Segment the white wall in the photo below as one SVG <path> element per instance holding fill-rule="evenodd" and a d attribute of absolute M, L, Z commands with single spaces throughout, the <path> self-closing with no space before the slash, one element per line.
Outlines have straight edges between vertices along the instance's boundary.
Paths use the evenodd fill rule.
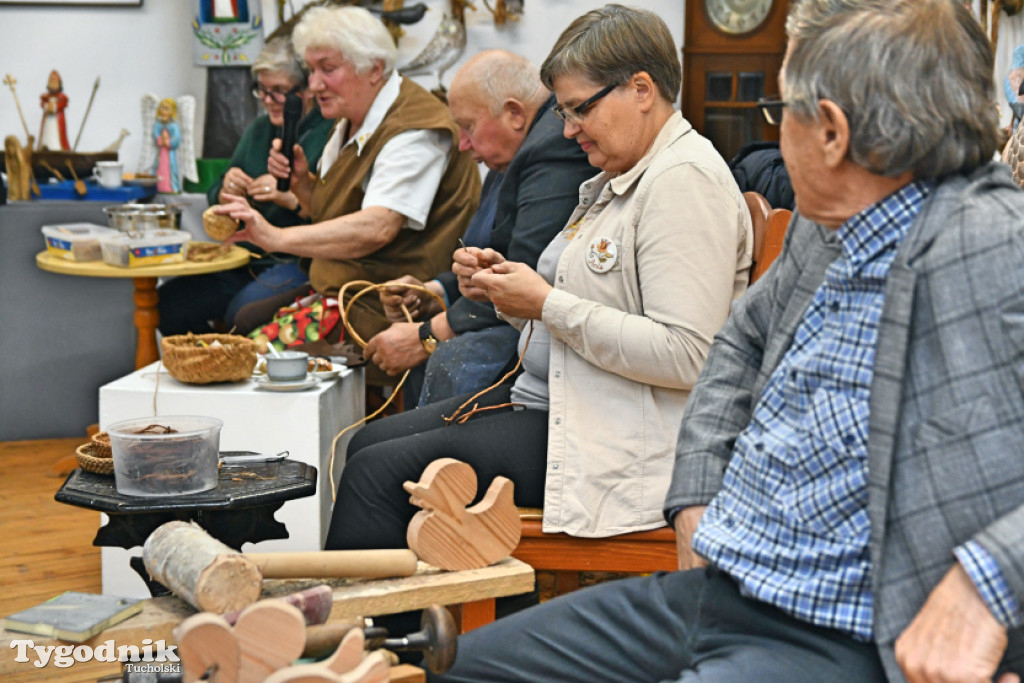
<path fill-rule="evenodd" d="M 0 11 L 0 71 L 17 79 L 18 98 L 30 131 L 38 138 L 41 115 L 38 96 L 45 91 L 49 71 L 58 69 L 69 101 L 66 114 L 69 142 L 75 143 L 96 77 L 100 77 L 100 85 L 81 136 L 78 151 L 97 151 L 115 141 L 122 127 L 130 131 L 121 148 L 121 160 L 134 171 L 139 157 L 142 125 L 140 102 L 142 95 L 151 91 L 162 97 L 190 94 L 197 96 L 197 123 L 201 123 L 205 110 L 206 68 L 192 66 L 190 23 L 192 3 L 181 0 L 144 0 L 142 8 L 80 7 L 27 7 L 1 6 Z M 0 134 L 16 134 L 23 144 L 25 135 L 10 90 L 5 87 L 0 95 Z"/>
<path fill-rule="evenodd" d="M 144 0 L 142 8 L 78 7 L 28 7 L 0 5 L 0 75 L 10 73 L 17 81 L 17 93 L 30 131 L 37 137 L 41 116 L 39 101 L 51 69 L 59 70 L 69 102 L 66 112 L 69 140 L 74 144 L 97 75 L 101 81 L 78 147 L 79 151 L 97 151 L 115 140 L 122 127 L 131 131 L 121 147 L 121 159 L 129 170 L 136 170 L 142 134 L 140 98 L 149 91 L 162 97 L 192 94 L 197 98 L 196 131 L 197 156 L 201 156 L 202 124 L 205 113 L 206 68 L 192 66 L 191 20 L 196 8 L 195 0 Z M 468 46 L 463 60 L 480 49 L 502 47 L 541 63 L 560 33 L 574 17 L 605 3 L 600 0 L 526 0 L 522 20 L 496 28 L 482 0 L 476 0 L 477 12 L 467 11 Z M 429 39 L 449 4 L 448 0 L 424 0 L 430 10 L 420 23 L 407 27 L 407 34 L 400 42 L 400 65 L 412 59 Z M 664 18 L 679 44 L 682 38 L 684 4 L 679 0 L 634 0 L 631 4 L 652 9 Z M 0 135 L 16 134 L 23 143 L 25 135 L 10 91 L 5 86 L 0 94 Z M 267 31 L 276 27 L 276 0 L 262 0 Z M 416 79 L 429 88 L 437 81 L 427 75 Z M 444 75 L 446 86 L 454 72 L 454 67 Z"/>

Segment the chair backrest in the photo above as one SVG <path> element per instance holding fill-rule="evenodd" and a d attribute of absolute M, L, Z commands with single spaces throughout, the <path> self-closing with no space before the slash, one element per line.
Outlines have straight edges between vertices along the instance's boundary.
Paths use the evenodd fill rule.
<path fill-rule="evenodd" d="M 762 276 L 782 250 L 785 234 L 793 213 L 787 209 L 778 208 L 770 211 L 767 219 L 763 237 L 758 248 L 755 252 L 754 265 L 751 270 L 750 281 L 752 283 Z"/>
<path fill-rule="evenodd" d="M 760 249 L 767 223 L 767 219 L 771 209 L 770 205 L 763 195 L 752 191 L 743 192 L 743 197 L 746 203 L 750 215 L 753 228 L 753 255 L 756 263 L 756 259 Z M 753 265 L 750 271 L 753 272 Z"/>

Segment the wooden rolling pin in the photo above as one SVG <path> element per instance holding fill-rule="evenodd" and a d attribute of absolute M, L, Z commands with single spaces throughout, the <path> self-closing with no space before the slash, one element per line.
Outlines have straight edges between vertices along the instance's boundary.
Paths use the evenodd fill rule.
<path fill-rule="evenodd" d="M 173 520 L 158 527 L 147 539 L 143 547 L 143 562 L 151 577 L 200 610 L 221 614 L 241 609 L 256 601 L 262 593 L 262 578 L 298 578 L 361 577 L 376 578 L 409 576 L 416 572 L 417 556 L 410 550 L 381 550 L 335 551 L 264 554 L 242 554 L 211 537 L 197 524 Z"/>

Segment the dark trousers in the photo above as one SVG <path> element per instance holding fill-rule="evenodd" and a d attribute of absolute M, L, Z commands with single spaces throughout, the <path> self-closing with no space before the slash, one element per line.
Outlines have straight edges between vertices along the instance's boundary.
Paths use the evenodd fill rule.
<path fill-rule="evenodd" d="M 246 334 L 251 330 L 236 326 L 235 318 L 239 311 L 265 300 L 277 301 L 281 293 L 286 294 L 306 282 L 307 276 L 293 263 L 253 264 L 222 272 L 173 278 L 160 286 L 158 307 L 160 318 L 159 327 L 162 335 L 210 332 L 214 330 L 210 322 L 222 323 L 225 330 L 233 330 L 239 334 Z M 277 308 L 263 321 L 268 322 Z M 291 303 L 291 298 L 284 303 Z"/>
<path fill-rule="evenodd" d="M 876 648 L 837 631 L 812 626 L 763 603 L 741 596 L 735 582 L 721 571 L 712 569 L 661 573 L 645 577 L 615 581 L 581 590 L 507 617 L 460 637 L 455 665 L 443 676 L 428 675 L 428 681 L 463 682 L 583 683 L 677 681 L 687 683 L 736 683 L 746 681 L 761 683 L 864 683 L 886 680 Z"/>
<path fill-rule="evenodd" d="M 547 447 L 547 412 L 506 408 L 478 413 L 465 423 L 446 426 L 443 417 L 451 414 L 472 394 L 468 394 L 395 415 L 364 426 L 351 440 L 343 467 L 325 549 L 406 548 L 406 528 L 418 508 L 409 503 L 409 496 L 402 488 L 404 481 L 417 481 L 428 464 L 439 458 L 449 457 L 466 462 L 473 467 L 478 479 L 478 493 L 474 503 L 480 499 L 495 476 L 502 475 L 513 481 L 515 502 L 518 506 L 537 507 L 542 506 Z M 508 403 L 510 388 L 507 382 L 475 400 L 480 407 Z"/>

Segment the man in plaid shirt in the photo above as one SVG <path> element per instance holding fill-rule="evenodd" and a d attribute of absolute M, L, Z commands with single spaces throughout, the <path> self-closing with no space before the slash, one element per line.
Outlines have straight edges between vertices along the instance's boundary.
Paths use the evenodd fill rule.
<path fill-rule="evenodd" d="M 441 680 L 720 681 L 1016 681 L 1024 666 L 1021 601 L 1024 596 L 1024 209 L 1024 197 L 1003 165 L 991 162 L 998 141 L 991 49 L 975 18 L 956 0 L 793 0 L 787 26 L 790 42 L 780 78 L 781 100 L 761 103 L 767 118 L 781 122 L 781 149 L 796 192 L 796 211 L 780 258 L 736 306 L 716 341 L 684 416 L 665 513 L 679 538 L 680 571 L 601 585 L 507 618 L 461 639 L 457 665 Z"/>

